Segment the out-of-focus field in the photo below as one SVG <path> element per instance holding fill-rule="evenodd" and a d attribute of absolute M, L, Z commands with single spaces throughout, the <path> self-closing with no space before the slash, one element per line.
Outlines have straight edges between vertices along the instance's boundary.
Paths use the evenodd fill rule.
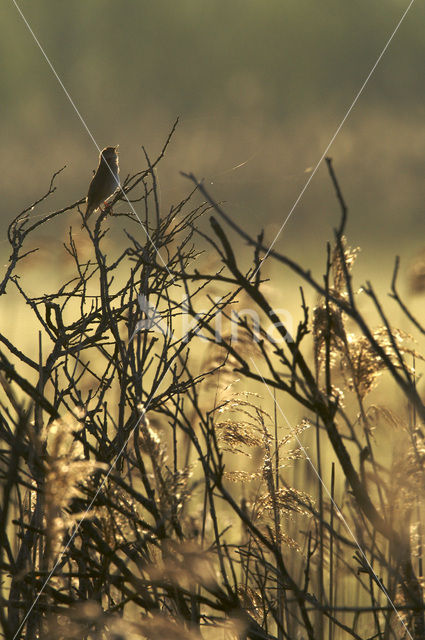
<path fill-rule="evenodd" d="M 200 3 L 195 0 L 145 2 L 94 0 L 89 3 L 57 3 L 49 0 L 40 7 L 23 2 L 22 10 L 99 146 L 120 143 L 122 175 L 143 162 L 142 145 L 154 156 L 177 115 L 181 118 L 178 132 L 160 175 L 163 207 L 183 194 L 188 186 L 178 171 L 192 171 L 209 182 L 218 200 L 225 200 L 234 218 L 256 231 L 259 221 L 269 227 L 270 238 L 285 218 L 309 175 L 308 170 L 315 166 L 402 14 L 405 3 L 393 0 L 384 6 L 362 0 L 352 7 L 334 1 L 298 3 L 245 1 Z M 350 228 L 358 244 L 371 246 L 383 256 L 396 246 L 407 253 L 411 243 L 419 244 L 423 215 L 423 176 L 425 137 L 423 124 L 425 91 L 422 80 L 424 6 L 413 6 L 331 149 L 352 213 Z M 12 216 L 46 189 L 52 172 L 66 164 L 67 169 L 60 179 L 57 202 L 61 204 L 85 195 L 92 169 L 96 166 L 97 151 L 13 4 L 3 2 L 0 11 L 2 29 L 0 82 L 1 120 L 2 230 Z M 298 253 L 306 250 L 315 257 L 336 218 L 329 184 L 320 170 L 285 228 L 279 247 Z"/>
<path fill-rule="evenodd" d="M 23 2 L 23 12 L 100 147 L 119 142 L 122 177 L 144 164 L 142 144 L 153 157 L 159 150 L 176 116 L 180 116 L 180 126 L 158 174 L 163 211 L 182 198 L 190 187 L 179 171 L 192 171 L 206 181 L 214 196 L 238 222 L 255 234 L 264 225 L 269 242 L 274 238 L 400 17 L 405 5 L 398 0 L 385 5 L 362 1 L 351 7 L 329 0 L 320 4 L 246 1 L 205 3 L 189 0 L 178 2 L 100 2 L 60 4 L 48 0 L 42 8 Z M 424 6 L 414 5 L 330 150 L 350 208 L 349 237 L 364 250 L 357 267 L 361 278 L 372 278 L 377 286 L 388 286 L 395 251 L 402 256 L 402 271 L 422 244 L 424 233 L 424 89 L 422 77 Z M 1 253 L 3 266 L 10 254 L 4 233 L 11 218 L 46 190 L 53 171 L 67 164 L 49 206 L 58 208 L 85 195 L 98 152 L 12 3 L 3 3 L 0 9 L 3 36 L 0 44 L 3 63 L 0 73 L 1 134 Z M 314 267 L 323 268 L 323 247 L 337 221 L 338 212 L 329 179 L 321 167 L 282 232 L 276 246 L 296 259 L 303 257 Z M 34 278 L 46 284 L 65 268 L 60 246 L 69 225 L 80 225 L 77 214 L 64 214 L 63 223 L 51 223 L 51 234 L 40 239 L 43 250 L 30 267 Z M 13 315 L 13 330 L 30 334 L 21 304 Z M 296 296 L 288 284 L 284 293 L 286 304 Z M 10 304 L 1 310 L 2 321 L 8 323 Z"/>
<path fill-rule="evenodd" d="M 158 154 L 177 116 L 181 121 L 158 172 L 162 212 L 181 200 L 191 187 L 180 171 L 193 172 L 238 224 L 255 236 L 264 226 L 266 242 L 272 242 L 400 18 L 407 2 L 362 0 L 351 5 L 330 0 L 319 3 L 248 0 L 201 2 L 194 0 L 144 2 L 92 0 L 88 3 L 59 3 L 49 0 L 42 5 L 21 2 L 22 10 L 99 147 L 119 143 L 121 178 L 146 166 L 142 145 L 152 158 Z M 350 211 L 347 233 L 349 245 L 362 247 L 354 273 L 354 288 L 370 279 L 384 300 L 394 326 L 406 326 L 400 312 L 384 295 L 390 285 L 395 254 L 401 255 L 400 288 L 415 316 L 422 318 L 423 298 L 409 293 L 406 272 L 424 243 L 425 87 L 423 80 L 425 6 L 419 2 L 413 6 L 328 154 L 332 159 Z M 52 173 L 67 164 L 57 183 L 57 192 L 33 216 L 67 205 L 84 196 L 97 160 L 97 150 L 11 1 L 0 5 L 0 38 L 1 173 L 0 266 L 4 270 L 10 251 L 5 232 L 11 219 L 47 190 Z M 325 272 L 326 244 L 339 220 L 339 209 L 327 171 L 322 165 L 284 227 L 274 247 L 319 274 Z M 25 279 L 28 294 L 43 295 L 72 277 L 72 266 L 62 246 L 72 225 L 82 255 L 90 250 L 78 215 L 71 211 L 38 234 L 38 252 L 28 257 L 17 270 Z M 11 342 L 37 360 L 38 334 L 31 312 L 9 282 L 8 293 L 0 301 L 0 323 Z M 287 310 L 296 323 L 301 317 L 298 279 L 270 262 L 268 292 L 276 308 Z M 288 483 L 306 488 L 316 497 L 317 484 L 304 460 L 296 462 L 288 473 Z M 385 382 L 367 400 L 401 413 L 406 409 Z M 123 242 L 123 222 L 111 218 L 110 253 Z M 389 461 L 394 445 L 383 430 L 373 434 L 381 448 L 382 461 Z M 303 417 L 301 409 L 279 397 L 292 425 Z M 322 451 L 324 467 L 336 459 L 328 447 Z M 336 479 L 336 502 L 345 492 L 341 475 Z M 302 439 L 310 452 L 314 446 L 314 432 Z M 314 294 L 305 291 L 310 308 L 318 302 Z M 341 594 L 352 587 L 348 580 L 340 583 Z M 263 406 L 272 413 L 272 401 L 265 396 Z M 202 257 L 203 270 L 210 268 L 208 255 Z M 143 242 L 144 231 L 133 226 Z"/>

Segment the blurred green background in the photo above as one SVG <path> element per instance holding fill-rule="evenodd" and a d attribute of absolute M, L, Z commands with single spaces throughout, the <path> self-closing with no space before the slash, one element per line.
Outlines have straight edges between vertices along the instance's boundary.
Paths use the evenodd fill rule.
<path fill-rule="evenodd" d="M 142 144 L 153 159 L 159 152 L 177 116 L 181 121 L 164 160 L 158 168 L 162 210 L 181 200 L 192 187 L 180 172 L 195 172 L 238 223 L 254 235 L 264 226 L 266 241 L 272 241 L 405 10 L 409 0 L 285 0 L 69 0 L 17 1 L 99 146 L 120 144 L 121 177 L 145 167 Z M 389 287 L 395 253 L 401 254 L 401 284 L 416 253 L 425 243 L 425 160 L 424 3 L 416 1 L 329 152 L 350 210 L 347 232 L 349 245 L 361 245 L 362 251 L 356 263 L 356 287 L 369 278 L 381 294 Z M 85 197 L 98 152 L 11 0 L 0 2 L 0 86 L 1 264 L 2 272 L 10 253 L 5 234 L 10 220 L 47 190 L 52 173 L 66 164 L 54 196 L 32 215 L 37 216 Z M 321 275 L 326 267 L 326 244 L 339 220 L 339 208 L 323 162 L 274 247 Z M 42 248 L 19 266 L 29 294 L 42 295 L 72 276 L 62 245 L 71 224 L 84 252 L 80 215 L 73 211 L 39 230 L 30 245 Z M 10 284 L 0 306 L 0 322 L 9 339 L 23 351 L 37 358 L 38 338 L 31 312 Z M 269 261 L 268 293 L 274 296 L 276 309 L 288 309 L 295 323 L 300 316 L 298 280 Z M 423 297 L 408 298 L 409 307 L 422 320 Z M 115 219 L 111 223 L 111 245 L 122 237 L 122 223 Z M 396 407 L 400 397 L 383 389 L 385 407 Z M 285 400 L 284 411 L 294 425 L 300 412 Z M 397 327 L 406 324 L 394 305 L 389 316 Z M 315 296 L 306 291 L 308 304 L 315 304 Z"/>
<path fill-rule="evenodd" d="M 99 146 L 120 144 L 121 177 L 145 167 L 142 144 L 153 159 L 159 152 L 177 116 L 181 118 L 175 137 L 158 171 L 162 210 L 181 200 L 192 187 L 180 172 L 194 172 L 242 227 L 255 235 L 264 226 L 268 243 L 273 240 L 407 6 L 409 0 L 285 0 L 69 0 L 17 1 Z M 425 244 L 425 160 L 424 3 L 416 1 L 329 152 L 350 210 L 347 232 L 349 244 L 363 248 L 355 267 L 355 286 L 370 278 L 381 294 L 389 287 L 395 253 L 402 257 L 401 282 L 417 251 Z M 1 192 L 0 245 L 2 272 L 10 253 L 5 233 L 10 220 L 47 190 L 52 173 L 66 164 L 54 197 L 34 212 L 34 216 L 60 208 L 85 196 L 99 154 L 11 0 L 0 2 L 0 134 L 3 148 L 0 157 Z M 339 208 L 323 162 L 274 247 L 319 275 L 325 271 L 326 244 L 339 220 Z M 41 296 L 71 276 L 62 245 L 71 224 L 78 240 L 85 241 L 79 215 L 73 211 L 39 230 L 34 239 L 42 249 L 20 265 L 28 293 Z M 0 321 L 11 342 L 37 358 L 37 336 L 31 312 L 10 284 L 0 306 Z M 276 309 L 288 309 L 295 321 L 300 317 L 298 280 L 269 262 L 271 280 L 266 291 L 274 297 Z M 123 237 L 121 221 L 111 221 L 111 245 Z M 423 297 L 408 298 L 409 307 L 422 320 Z M 294 425 L 300 413 L 284 400 L 285 413 Z M 397 395 L 383 390 L 388 409 L 400 403 Z M 392 306 L 390 316 L 396 327 L 405 324 L 400 312 Z M 316 298 L 307 292 L 310 306 Z"/>
<path fill-rule="evenodd" d="M 266 0 L 155 0 L 46 1 L 39 3 L 20 0 L 21 9 L 100 147 L 120 143 L 121 176 L 144 167 L 143 144 L 153 158 L 159 151 L 177 115 L 181 118 L 178 130 L 159 172 L 162 207 L 181 199 L 190 187 L 179 171 L 191 171 L 205 180 L 215 198 L 223 202 L 236 221 L 254 234 L 264 225 L 267 239 L 271 242 L 408 4 L 399 0 L 360 0 L 354 3 L 338 0 Z M 425 87 L 423 80 L 425 5 L 417 1 L 412 8 L 330 151 L 350 209 L 349 242 L 363 247 L 358 266 L 360 277 L 389 281 L 395 252 L 400 253 L 406 266 L 424 241 Z M 67 164 L 58 181 L 58 192 L 42 211 L 60 207 L 84 196 L 97 160 L 97 150 L 58 83 L 11 0 L 4 0 L 0 6 L 1 40 L 0 94 L 1 114 L 1 250 L 4 261 L 10 253 L 4 234 L 9 220 L 47 189 L 52 172 Z M 324 164 L 314 178 L 275 246 L 307 266 L 324 268 L 324 245 L 340 215 Z M 79 229 L 80 217 L 72 212 L 39 238 L 44 249 L 36 269 L 57 267 L 57 250 L 69 225 Z"/>

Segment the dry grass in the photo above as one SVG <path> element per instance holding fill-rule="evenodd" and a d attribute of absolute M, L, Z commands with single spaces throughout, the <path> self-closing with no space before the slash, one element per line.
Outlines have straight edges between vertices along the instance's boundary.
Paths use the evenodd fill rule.
<path fill-rule="evenodd" d="M 145 224 L 166 265 L 148 240 L 143 246 L 133 231 L 135 222 L 121 193 L 114 199 L 114 214 L 121 213 L 127 228 L 125 245 L 114 251 L 108 241 L 106 211 L 88 233 L 83 258 L 71 231 L 66 242 L 74 273 L 57 291 L 28 293 L 24 278 L 15 279 L 15 269 L 37 229 L 23 211 L 10 226 L 12 256 L 1 286 L 5 301 L 14 287 L 31 310 L 40 332 L 37 358 L 1 333 L 0 380 L 4 393 L 1 403 L 1 566 L 3 573 L 0 623 L 5 638 L 76 638 L 265 639 L 424 638 L 423 586 L 424 408 L 421 397 L 421 355 L 412 337 L 394 327 L 370 284 L 355 291 L 352 278 L 356 251 L 349 248 L 345 236 L 345 205 L 330 163 L 329 168 L 342 210 L 342 222 L 328 251 L 324 278 L 318 278 L 280 253 L 270 256 L 283 269 L 295 271 L 301 284 L 300 320 L 291 337 L 261 276 L 262 237 L 252 239 L 234 226 L 253 248 L 253 261 L 245 273 L 219 219 L 230 221 L 201 185 L 206 202 L 195 208 L 191 195 L 165 215 L 159 210 L 153 169 L 162 155 L 151 166 L 129 177 L 123 185 L 128 198 L 140 200 L 145 208 Z M 213 209 L 210 234 L 201 233 L 196 221 Z M 370 324 L 363 302 L 367 299 L 380 320 L 377 326 Z M 200 257 L 201 249 L 216 257 L 217 269 L 212 271 Z M 184 311 L 192 318 L 188 334 L 181 329 Z M 378 402 L 380 388 L 397 401 Z M 392 296 L 403 310 L 394 277 Z M 40 227 L 60 213 L 37 218 Z M 256 326 L 246 309 L 256 310 L 259 322 Z M 412 322 L 412 335 L 421 334 L 421 324 Z M 152 325 L 151 308 L 163 330 Z M 141 294 L 150 304 L 140 307 Z M 218 313 L 224 321 L 218 333 Z"/>

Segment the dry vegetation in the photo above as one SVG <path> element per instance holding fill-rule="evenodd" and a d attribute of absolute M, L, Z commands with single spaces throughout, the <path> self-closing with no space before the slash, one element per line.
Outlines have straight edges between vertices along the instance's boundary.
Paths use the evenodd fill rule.
<path fill-rule="evenodd" d="M 381 319 L 379 326 L 372 326 L 361 310 L 351 279 L 356 253 L 345 240 L 346 207 L 329 160 L 328 166 L 341 210 L 341 223 L 327 249 L 325 276 L 319 278 L 274 250 L 266 258 L 299 275 L 302 319 L 291 336 L 263 285 L 262 260 L 268 251 L 261 234 L 254 240 L 236 226 L 193 175 L 194 191 L 165 215 L 159 210 L 155 169 L 170 140 L 158 158 L 123 182 L 123 191 L 85 232 L 91 244 L 91 258 L 82 260 L 72 229 L 63 247 L 74 262 L 74 277 L 52 293 L 31 297 L 16 270 L 31 250 L 37 229 L 65 211 L 78 209 L 82 201 L 37 218 L 55 187 L 11 223 L 8 236 L 12 252 L 0 288 L 3 305 L 15 286 L 38 322 L 38 359 L 0 335 L 1 432 L 1 627 L 4 638 L 46 638 L 252 639 L 424 638 L 422 539 L 425 447 L 423 425 L 425 411 L 418 385 L 420 358 L 409 336 L 393 327 L 370 283 L 362 291 Z M 383 380 L 400 399 L 400 416 L 371 400 L 371 392 Z M 116 256 L 105 250 L 110 225 L 125 220 L 127 246 Z M 227 236 L 229 227 L 252 247 L 252 265 L 243 270 Z M 425 330 L 398 295 L 396 268 L 390 295 L 420 336 Z M 202 268 L 201 249 L 222 262 L 217 272 Z M 299 424 L 289 424 L 285 410 L 288 402 L 298 408 Z M 144 212 L 141 221 L 135 220 L 129 202 Z M 201 231 L 200 218 L 209 215 L 209 232 Z M 240 310 L 249 308 L 258 313 L 259 323 Z M 191 318 L 188 331 L 182 330 L 185 315 Z M 205 201 L 196 207 L 193 202 L 200 192 Z M 312 310 L 307 303 L 313 293 L 317 303 Z M 224 319 L 218 332 L 217 317 Z"/>

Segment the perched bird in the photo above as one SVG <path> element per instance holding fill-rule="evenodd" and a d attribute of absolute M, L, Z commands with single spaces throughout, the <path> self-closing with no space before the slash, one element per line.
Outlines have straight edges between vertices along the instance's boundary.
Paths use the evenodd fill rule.
<path fill-rule="evenodd" d="M 95 174 L 92 179 L 89 187 L 86 201 L 87 205 L 84 219 L 86 223 L 92 213 L 112 195 L 119 186 L 119 172 L 118 155 L 117 150 L 118 146 L 114 147 L 110 146 L 103 149 L 99 156 L 99 163 Z"/>

